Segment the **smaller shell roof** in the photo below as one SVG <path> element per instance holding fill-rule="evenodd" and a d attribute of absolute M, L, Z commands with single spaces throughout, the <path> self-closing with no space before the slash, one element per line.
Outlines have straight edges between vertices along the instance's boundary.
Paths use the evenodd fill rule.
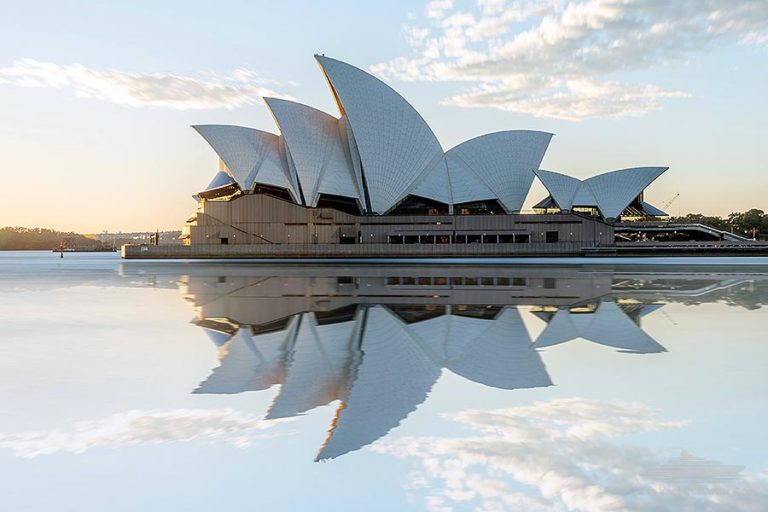
<path fill-rule="evenodd" d="M 297 198 L 298 194 L 290 178 L 289 172 L 282 160 L 279 149 L 279 137 L 275 134 L 251 128 L 231 125 L 196 125 L 192 126 L 212 147 L 242 190 L 249 190 L 257 183 L 284 188 L 290 191 Z"/>
<path fill-rule="evenodd" d="M 563 210 L 569 210 L 575 206 L 593 206 L 598 208 L 605 219 L 615 219 L 657 178 L 666 171 L 669 167 L 638 167 L 607 172 L 582 180 L 551 171 L 538 170 L 534 171 L 548 191 L 559 208 Z"/>

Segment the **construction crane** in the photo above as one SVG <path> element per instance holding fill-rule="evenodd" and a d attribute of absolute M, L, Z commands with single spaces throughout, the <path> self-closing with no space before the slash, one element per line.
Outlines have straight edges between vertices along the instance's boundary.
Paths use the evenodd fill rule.
<path fill-rule="evenodd" d="M 662 210 L 667 210 L 672 204 L 680 195 L 680 193 L 676 193 L 674 196 L 660 206 Z"/>

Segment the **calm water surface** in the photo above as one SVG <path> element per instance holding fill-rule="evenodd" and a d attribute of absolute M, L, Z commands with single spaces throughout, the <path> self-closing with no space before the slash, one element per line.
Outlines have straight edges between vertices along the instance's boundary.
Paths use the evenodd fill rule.
<path fill-rule="evenodd" d="M 768 267 L 737 259 L 738 265 L 625 265 L 321 266 L 123 262 L 114 254 L 12 253 L 0 254 L 0 510 L 23 511 L 483 510 L 551 511 L 658 510 L 768 510 L 768 338 Z"/>

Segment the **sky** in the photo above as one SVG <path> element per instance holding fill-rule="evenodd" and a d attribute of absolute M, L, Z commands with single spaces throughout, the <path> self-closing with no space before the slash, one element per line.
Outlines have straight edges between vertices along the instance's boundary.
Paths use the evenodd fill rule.
<path fill-rule="evenodd" d="M 765 119 L 768 115 L 768 0 L 454 0 L 365 2 L 353 1 L 84 1 L 0 1 L 0 225 L 54 228 L 84 232 L 178 229 L 196 205 L 191 196 L 203 189 L 217 170 L 217 156 L 189 126 L 193 124 L 238 124 L 278 132 L 261 99 L 263 95 L 291 98 L 332 113 L 338 113 L 312 54 L 321 53 L 349 62 L 384 79 L 413 104 L 433 129 L 445 150 L 479 134 L 508 129 L 538 129 L 556 134 L 541 167 L 583 178 L 608 170 L 647 165 L 670 166 L 670 170 L 649 187 L 645 198 L 662 207 L 679 193 L 667 210 L 674 215 L 695 211 L 718 216 L 755 207 L 768 211 Z M 539 183 L 534 183 L 526 203 L 527 207 L 547 195 Z"/>

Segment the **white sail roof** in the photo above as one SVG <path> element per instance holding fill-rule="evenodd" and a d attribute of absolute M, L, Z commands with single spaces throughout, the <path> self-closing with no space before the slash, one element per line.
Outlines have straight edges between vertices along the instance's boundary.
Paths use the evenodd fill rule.
<path fill-rule="evenodd" d="M 257 183 L 284 188 L 288 190 L 297 198 L 298 194 L 291 181 L 287 169 L 284 165 L 280 155 L 278 135 L 250 128 L 228 125 L 197 125 L 193 127 L 211 146 L 225 165 L 227 170 L 243 190 L 249 190 Z"/>
<path fill-rule="evenodd" d="M 445 157 L 452 193 L 453 203 L 457 204 L 497 198 L 497 194 L 492 191 L 488 184 L 481 180 L 460 157 L 457 152 L 448 151 Z"/>
<path fill-rule="evenodd" d="M 534 170 L 535 175 L 539 178 L 546 188 L 559 208 L 564 211 L 568 211 L 572 208 L 576 194 L 580 187 L 582 182 L 576 178 L 555 172 L 542 170 Z"/>
<path fill-rule="evenodd" d="M 639 167 L 635 168 L 625 169 L 605 173 L 589 178 L 585 182 L 591 190 L 596 200 L 601 213 L 607 219 L 617 219 L 621 213 L 632 201 L 636 197 L 657 178 L 669 168 L 667 167 Z"/>
<path fill-rule="evenodd" d="M 446 153 L 449 157 L 449 166 L 457 160 L 491 191 L 508 212 L 520 211 L 531 185 L 534 177 L 533 171 L 539 167 L 553 134 L 544 132 L 523 130 L 510 130 L 481 135 L 455 146 Z"/>
<path fill-rule="evenodd" d="M 399 94 L 379 79 L 347 63 L 323 56 L 315 57 L 325 73 L 342 115 L 347 116 L 361 159 L 363 172 L 368 189 L 372 208 L 375 213 L 385 213 L 401 199 L 414 181 L 435 166 L 443 154 L 442 148 L 431 129 L 417 111 Z"/>
<path fill-rule="evenodd" d="M 608 172 L 582 180 L 550 171 L 536 170 L 535 173 L 544 185 L 559 208 L 563 210 L 569 210 L 575 206 L 587 206 L 596 207 L 605 219 L 615 219 L 619 217 L 626 207 L 630 205 L 635 198 L 657 178 L 666 171 L 669 167 L 639 167 Z M 653 209 L 663 214 L 659 209 Z"/>
<path fill-rule="evenodd" d="M 359 151 L 351 131 L 348 120 L 346 116 L 341 116 L 339 119 L 339 129 L 343 141 L 346 141 L 344 148 L 352 164 L 355 182 L 361 198 L 361 202 L 365 204 L 364 195 L 364 189 L 362 173 L 362 164 L 360 158 Z"/>
<path fill-rule="evenodd" d="M 494 199 L 508 212 L 520 212 L 536 171 L 555 202 L 563 211 L 579 206 L 596 207 L 606 219 L 615 219 L 667 167 L 641 167 L 609 172 L 582 181 L 556 172 L 538 170 L 552 137 L 550 133 L 526 130 L 503 131 L 479 136 L 464 142 L 445 152 L 428 124 L 407 101 L 387 84 L 363 70 L 341 61 L 320 55 L 315 55 L 341 113 L 338 119 L 312 107 L 281 99 L 265 98 L 282 133 L 281 137 L 262 131 L 236 126 L 210 125 L 194 126 L 216 151 L 228 172 L 246 193 L 255 183 L 286 188 L 297 202 L 316 207 L 320 193 L 355 198 L 368 213 L 386 214 L 408 195 L 420 196 L 450 205 Z M 647 211 L 660 211 L 648 205 Z"/>
<path fill-rule="evenodd" d="M 448 169 L 445 157 L 439 159 L 434 167 L 425 173 L 416 181 L 413 184 L 406 194 L 428 198 L 448 204 L 454 203 L 452 195 L 452 188 L 448 173 Z"/>
<path fill-rule="evenodd" d="M 218 172 L 207 186 L 204 191 L 205 192 L 214 190 L 232 185 L 236 185 L 237 183 L 233 177 L 230 174 L 223 170 Z"/>
<path fill-rule="evenodd" d="M 264 98 L 285 140 L 306 200 L 309 206 L 315 206 L 320 194 L 324 193 L 360 199 L 361 195 L 356 184 L 351 159 L 344 147 L 346 140 L 342 140 L 338 119 L 313 107 L 286 100 L 274 98 Z"/>

